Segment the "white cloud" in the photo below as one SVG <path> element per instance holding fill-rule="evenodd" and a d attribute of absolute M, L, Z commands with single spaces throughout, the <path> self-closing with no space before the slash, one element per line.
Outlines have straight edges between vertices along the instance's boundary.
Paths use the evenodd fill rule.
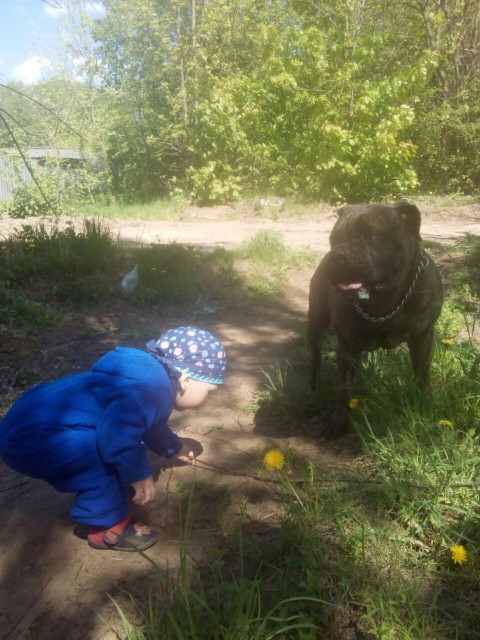
<path fill-rule="evenodd" d="M 34 55 L 25 60 L 23 63 L 14 68 L 13 73 L 16 78 L 22 81 L 26 84 L 33 84 L 39 81 L 43 74 L 47 71 L 52 68 L 52 62 L 47 58 L 40 56 Z"/>

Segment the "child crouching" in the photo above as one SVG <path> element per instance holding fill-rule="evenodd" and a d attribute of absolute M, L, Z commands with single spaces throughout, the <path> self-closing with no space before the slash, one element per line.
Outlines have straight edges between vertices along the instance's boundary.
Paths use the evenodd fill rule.
<path fill-rule="evenodd" d="M 17 400 L 0 423 L 0 454 L 8 465 L 17 472 L 46 481 L 59 491 L 77 493 L 71 513 L 72 520 L 89 526 L 88 543 L 93 548 L 125 551 L 144 550 L 156 543 L 159 535 L 148 526 L 134 522 L 128 511 L 128 488 L 134 488 L 133 502 L 143 505 L 149 503 L 155 496 L 155 486 L 146 454 L 148 449 L 160 455 L 191 463 L 194 456 L 167 424 L 174 408 L 181 411 L 199 407 L 219 384 L 223 384 L 226 370 L 226 355 L 222 344 L 210 332 L 188 326 L 170 330 L 147 344 L 147 352 L 134 348 L 119 347 L 103 356 L 88 372 L 73 375 L 34 387 Z"/>

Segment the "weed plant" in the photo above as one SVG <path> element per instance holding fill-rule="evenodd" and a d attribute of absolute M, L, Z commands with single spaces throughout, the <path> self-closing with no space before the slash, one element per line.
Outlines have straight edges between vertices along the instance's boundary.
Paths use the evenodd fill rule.
<path fill-rule="evenodd" d="M 249 292 L 253 297 L 278 295 L 282 290 L 282 286 L 289 272 L 294 268 L 307 265 L 313 266 L 317 258 L 316 254 L 310 250 L 296 251 L 292 250 L 285 246 L 280 234 L 270 231 L 264 231 L 256 234 L 250 239 L 244 242 L 233 252 L 239 260 L 248 261 L 247 278 Z"/>
<path fill-rule="evenodd" d="M 34 226 L 25 224 L 1 244 L 0 259 L 0 322 L 10 327 L 32 330 L 41 325 L 55 324 L 61 314 L 61 307 L 67 304 L 78 304 L 88 301 L 98 301 L 107 293 L 110 282 L 110 277 L 116 266 L 116 245 L 108 229 L 102 222 L 85 220 L 82 229 L 77 233 L 71 225 L 62 230 L 54 223 L 48 229 L 44 222 Z"/>
<path fill-rule="evenodd" d="M 11 329 L 22 329 L 33 333 L 41 326 L 56 324 L 65 310 L 82 308 L 86 305 L 100 305 L 105 309 L 119 302 L 145 308 L 156 308 L 163 316 L 183 310 L 193 314 L 229 300 L 242 283 L 236 271 L 233 254 L 221 248 L 209 254 L 177 244 L 136 246 L 122 245 L 113 236 L 106 221 L 85 219 L 79 231 L 71 224 L 62 229 L 55 223 L 26 224 L 0 244 L 0 323 Z M 139 284 L 129 296 L 120 290 L 121 279 L 134 263 L 139 265 Z"/>

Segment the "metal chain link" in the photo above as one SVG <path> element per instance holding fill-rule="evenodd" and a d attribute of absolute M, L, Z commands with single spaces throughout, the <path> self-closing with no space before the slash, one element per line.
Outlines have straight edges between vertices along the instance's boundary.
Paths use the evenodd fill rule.
<path fill-rule="evenodd" d="M 420 253 L 418 265 L 412 282 L 402 301 L 399 304 L 392 312 L 387 315 L 380 317 L 375 317 L 370 315 L 364 311 L 358 302 L 353 303 L 357 312 L 366 320 L 373 323 L 384 323 L 396 316 L 404 307 L 412 295 L 422 272 L 429 266 L 429 258 L 422 250 Z"/>

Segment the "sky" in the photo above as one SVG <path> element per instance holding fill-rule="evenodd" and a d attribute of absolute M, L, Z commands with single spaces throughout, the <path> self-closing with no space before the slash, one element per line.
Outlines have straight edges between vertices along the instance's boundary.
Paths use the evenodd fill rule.
<path fill-rule="evenodd" d="M 59 45 L 61 41 L 61 34 L 66 11 L 64 0 L 0 0 L 0 82 L 5 84 L 10 81 L 20 81 L 31 85 L 47 77 L 53 70 L 54 65 L 59 59 Z M 104 12 L 101 2 L 89 2 L 81 0 L 74 1 L 83 6 L 90 17 L 101 17 Z"/>

